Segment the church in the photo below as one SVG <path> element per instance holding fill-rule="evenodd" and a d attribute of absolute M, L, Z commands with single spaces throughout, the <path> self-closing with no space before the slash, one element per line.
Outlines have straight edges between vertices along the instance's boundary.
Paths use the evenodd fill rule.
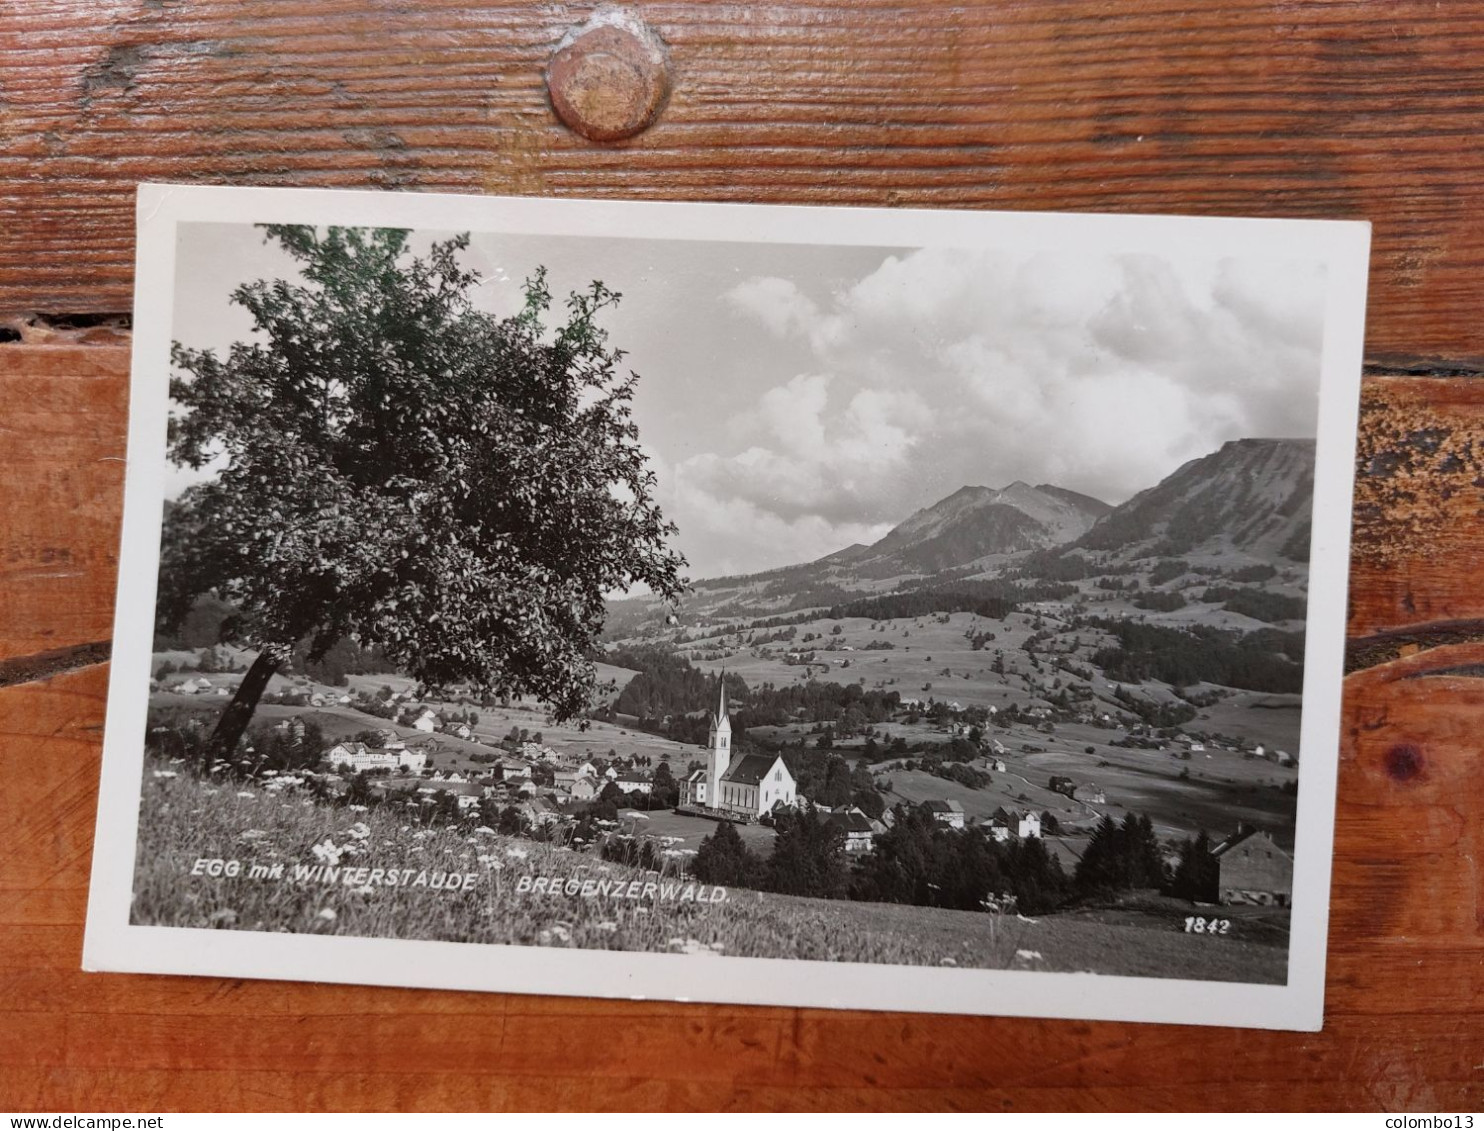
<path fill-rule="evenodd" d="M 681 807 L 720 810 L 755 820 L 780 805 L 791 806 L 796 802 L 796 782 L 780 755 L 772 754 L 734 754 L 731 748 L 731 728 L 727 710 L 725 684 L 723 678 L 719 708 L 710 725 L 706 767 L 697 770 L 681 783 Z"/>

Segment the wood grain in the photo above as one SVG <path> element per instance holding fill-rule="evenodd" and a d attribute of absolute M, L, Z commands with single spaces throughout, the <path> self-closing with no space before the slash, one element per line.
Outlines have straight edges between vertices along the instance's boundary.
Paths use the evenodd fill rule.
<path fill-rule="evenodd" d="M 124 311 L 130 309 L 133 187 L 140 179 L 585 196 L 1360 218 L 1376 223 L 1370 346 L 1375 357 L 1484 358 L 1484 322 L 1476 317 L 1477 279 L 1484 261 L 1484 149 L 1474 144 L 1484 103 L 1484 8 L 1424 0 L 1208 0 L 1200 5 L 1158 0 L 1027 0 L 947 5 L 929 1 L 640 4 L 641 13 L 671 47 L 675 90 L 658 124 L 633 140 L 597 147 L 562 127 L 549 110 L 541 73 L 564 31 L 584 21 L 592 5 L 470 4 L 465 0 L 323 0 L 309 7 L 266 0 L 30 0 L 0 7 L 0 278 L 0 312 Z"/>
<path fill-rule="evenodd" d="M 949 5 L 922 1 L 640 5 L 671 50 L 675 89 L 657 125 L 627 142 L 594 146 L 555 122 L 541 75 L 563 32 L 587 19 L 592 5 L 469 4 L 467 0 L 322 0 L 311 7 L 260 0 L 30 0 L 0 7 L 0 303 L 0 686 L 0 934 L 0 1107 L 57 1110 L 548 1108 L 922 1109 L 1477 1109 L 1484 1105 L 1484 921 L 1479 853 L 1484 801 L 1477 736 L 1484 732 L 1484 527 L 1479 521 L 1484 329 L 1476 303 L 1484 242 L 1484 151 L 1476 144 L 1484 87 L 1484 8 L 1419 0 L 1026 1 Z M 1355 525 L 1346 685 L 1325 1032 L 1307 1035 L 1108 1024 L 630 1003 L 205 979 L 85 975 L 78 970 L 107 675 L 126 417 L 127 336 L 112 315 L 132 307 L 133 186 L 141 179 L 579 196 L 1364 218 L 1376 223 Z"/>
<path fill-rule="evenodd" d="M 1350 667 L 1364 667 L 1437 644 L 1484 639 L 1484 544 L 1479 527 L 1484 505 L 1484 382 L 1470 378 L 1373 377 L 1363 385 L 1357 459 L 1348 632 Z"/>
<path fill-rule="evenodd" d="M 1477 863 L 1484 808 L 1473 735 L 1484 725 L 1484 682 L 1378 671 L 1352 675 L 1341 774 L 1326 1030 L 1316 1035 L 1134 1025 L 635 1003 L 208 979 L 81 974 L 78 967 L 107 672 L 102 666 L 0 691 L 0 760 L 18 786 L 0 794 L 5 866 L 0 882 L 0 1103 L 23 1109 L 330 1108 L 829 1108 L 1027 1110 L 1334 1108 L 1440 1110 L 1477 1108 L 1484 1097 L 1479 1038 L 1484 975 Z M 1425 750 L 1423 771 L 1401 783 L 1388 771 L 1387 753 L 1403 742 Z M 1436 725 L 1442 703 L 1452 722 L 1445 734 Z"/>
<path fill-rule="evenodd" d="M 1325 1031 L 1314 1035 L 1158 1026 L 621 1002 L 209 979 L 82 974 L 79 967 L 108 667 L 103 664 L 0 690 L 0 900 L 0 1107 L 35 1110 L 566 1108 L 912 1109 L 1477 1109 L 1484 1101 L 1484 905 L 1479 870 L 1484 804 L 1477 740 L 1484 727 L 1483 645 L 1430 649 L 1348 676 L 1341 757 Z M 107 637 L 114 581 L 127 353 L 120 345 L 0 345 L 0 403 L 20 406 L 5 435 L 21 471 L 0 481 L 9 526 L 0 565 L 0 660 L 41 644 L 56 649 Z M 1352 627 L 1405 623 L 1397 576 L 1410 577 L 1413 603 L 1467 597 L 1467 573 L 1417 568 L 1437 546 L 1475 555 L 1483 538 L 1469 508 L 1443 497 L 1427 464 L 1474 427 L 1481 396 L 1469 380 L 1373 376 L 1366 380 Z M 1449 433 L 1434 449 L 1421 424 Z"/>

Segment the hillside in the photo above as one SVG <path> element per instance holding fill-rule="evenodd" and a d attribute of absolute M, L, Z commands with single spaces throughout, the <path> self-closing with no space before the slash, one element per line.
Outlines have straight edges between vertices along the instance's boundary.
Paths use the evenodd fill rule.
<path fill-rule="evenodd" d="M 853 545 L 813 561 L 750 575 L 700 580 L 677 613 L 682 629 L 772 617 L 845 605 L 859 597 L 975 582 L 1059 585 L 1113 573 L 1144 589 L 1189 588 L 1194 568 L 1213 584 L 1211 605 L 1179 611 L 1179 602 L 1152 603 L 1148 597 L 1107 611 L 1168 614 L 1175 620 L 1249 631 L 1277 621 L 1301 620 L 1292 607 L 1273 611 L 1251 593 L 1231 594 L 1227 581 L 1264 581 L 1281 600 L 1300 601 L 1305 593 L 1314 470 L 1314 442 L 1300 439 L 1242 439 L 1187 464 L 1117 507 L 1055 485 L 1015 482 L 1001 489 L 969 485 L 906 518 L 873 545 Z M 611 602 L 607 638 L 613 641 L 665 634 L 663 623 L 670 610 L 646 597 Z M 1091 598 L 1106 602 L 1109 594 L 1090 592 L 1090 582 L 1078 587 Z"/>
<path fill-rule="evenodd" d="M 1107 503 L 1050 485 L 1034 487 L 1018 481 L 998 490 L 980 486 L 967 486 L 939 502 L 910 516 L 875 544 L 847 558 L 850 564 L 891 562 L 902 567 L 902 571 L 934 573 L 964 565 L 986 556 L 1011 554 L 1067 543 L 1090 529 L 1097 520 L 1112 510 Z"/>
<path fill-rule="evenodd" d="M 1112 510 L 1068 546 L 1068 550 L 1106 551 L 1105 561 L 1129 561 L 1148 556 L 1176 557 L 1193 554 L 1218 556 L 1239 555 L 1271 562 L 1307 563 L 1311 519 L 1315 448 L 1312 440 L 1248 439 L 1229 442 L 1213 454 L 1188 462 L 1167 478 Z"/>

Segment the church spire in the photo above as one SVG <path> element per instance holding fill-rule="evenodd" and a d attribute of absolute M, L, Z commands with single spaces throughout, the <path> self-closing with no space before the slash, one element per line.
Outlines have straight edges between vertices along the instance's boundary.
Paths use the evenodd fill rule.
<path fill-rule="evenodd" d="M 728 719 L 726 700 L 725 671 L 724 667 L 721 672 L 720 683 L 720 694 L 719 707 L 717 717 L 718 723 Z"/>

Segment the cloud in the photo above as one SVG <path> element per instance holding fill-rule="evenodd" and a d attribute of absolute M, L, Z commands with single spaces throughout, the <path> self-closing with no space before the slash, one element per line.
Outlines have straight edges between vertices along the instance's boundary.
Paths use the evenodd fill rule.
<path fill-rule="evenodd" d="M 791 376 L 760 393 L 755 410 L 736 422 L 733 450 L 693 456 L 673 469 L 678 481 L 713 508 L 748 507 L 735 520 L 783 524 L 793 530 L 872 530 L 967 484 L 1052 483 L 1118 502 L 1232 438 L 1314 434 L 1324 292 L 1323 272 L 1312 264 L 1190 257 L 1178 260 L 1149 255 L 1089 256 L 930 248 L 888 258 L 821 306 L 785 278 L 752 278 L 726 294 L 734 313 L 807 348 L 811 372 Z"/>
<path fill-rule="evenodd" d="M 757 319 L 775 335 L 781 337 L 809 328 L 818 320 L 820 313 L 815 303 L 792 281 L 776 277 L 752 277 L 728 291 L 724 297 L 733 308 Z"/>
<path fill-rule="evenodd" d="M 932 410 L 914 391 L 864 387 L 837 398 L 837 379 L 826 375 L 800 375 L 764 393 L 752 418 L 738 423 L 755 437 L 752 443 L 732 455 L 705 453 L 684 459 L 673 469 L 677 482 L 716 501 L 737 500 L 789 523 L 812 518 L 833 526 L 872 527 L 893 521 L 911 493 L 882 488 L 909 481 L 915 453 L 932 419 Z"/>

